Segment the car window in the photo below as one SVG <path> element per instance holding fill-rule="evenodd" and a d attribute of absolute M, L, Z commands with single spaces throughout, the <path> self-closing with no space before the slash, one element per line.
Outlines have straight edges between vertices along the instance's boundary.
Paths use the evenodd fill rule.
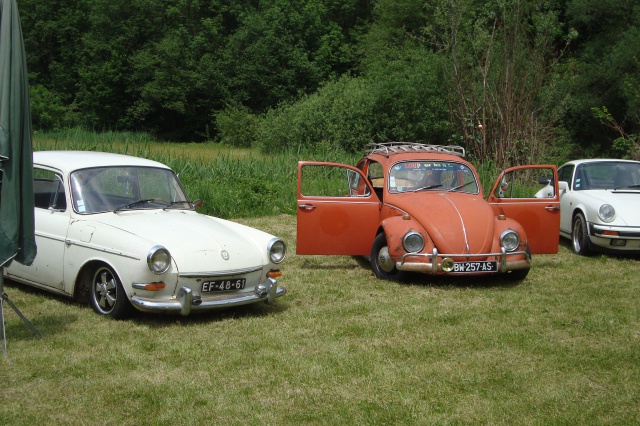
<path fill-rule="evenodd" d="M 389 171 L 389 175 L 388 190 L 393 193 L 417 191 L 420 190 L 443 190 L 456 191 L 474 194 L 479 194 L 479 186 L 475 174 L 467 165 L 455 162 L 411 161 L 407 161 L 394 164 Z"/>
<path fill-rule="evenodd" d="M 184 193 L 178 179 L 171 170 L 159 168 L 139 167 L 99 167 L 101 168 L 82 169 L 71 174 L 71 185 L 75 210 L 81 213 L 92 213 L 106 211 L 113 211 L 124 207 L 140 209 L 151 208 L 162 208 L 178 203 L 187 203 L 188 199 Z"/>
<path fill-rule="evenodd" d="M 549 184 L 554 176 L 554 170 L 550 168 L 526 168 L 514 170 L 504 174 L 500 182 L 500 186 L 497 191 L 498 198 L 554 198 L 554 186 Z"/>
<path fill-rule="evenodd" d="M 561 167 L 558 171 L 559 181 L 563 181 L 568 183 L 567 184 L 571 183 L 571 178 L 573 174 L 573 171 L 575 167 L 574 165 L 568 165 Z"/>
<path fill-rule="evenodd" d="M 33 168 L 33 175 L 34 207 L 38 208 L 47 209 L 66 210 L 66 201 L 64 188 L 61 176 L 53 171 L 39 168 Z"/>
<path fill-rule="evenodd" d="M 341 197 L 367 196 L 370 195 L 369 187 L 364 181 L 359 173 L 345 167 L 324 165 L 305 165 L 302 169 L 302 175 L 301 180 L 302 184 L 301 191 L 301 195 L 312 196 Z"/>
<path fill-rule="evenodd" d="M 578 165 L 576 172 L 576 178 L 574 182 L 574 190 L 620 189 L 627 188 L 640 184 L 640 163 L 609 161 L 602 161 L 600 162 L 591 162 Z"/>

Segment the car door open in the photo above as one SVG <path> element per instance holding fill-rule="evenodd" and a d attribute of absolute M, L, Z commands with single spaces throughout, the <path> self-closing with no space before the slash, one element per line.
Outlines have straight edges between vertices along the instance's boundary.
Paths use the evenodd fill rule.
<path fill-rule="evenodd" d="M 360 170 L 354 167 L 342 164 L 322 162 L 298 162 L 297 214 L 297 240 L 296 253 L 301 254 L 318 254 L 369 255 L 379 222 L 380 202 L 370 184 Z"/>
<path fill-rule="evenodd" d="M 553 165 L 527 165 L 509 168 L 503 171 L 495 183 L 489 195 L 488 200 L 496 215 L 504 215 L 517 221 L 524 227 L 532 254 L 548 254 L 557 253 L 559 240 L 560 212 L 557 166 Z"/>

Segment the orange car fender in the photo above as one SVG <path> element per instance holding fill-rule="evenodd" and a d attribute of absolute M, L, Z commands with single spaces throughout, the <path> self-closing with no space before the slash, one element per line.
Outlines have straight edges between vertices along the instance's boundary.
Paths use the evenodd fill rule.
<path fill-rule="evenodd" d="M 492 251 L 496 252 L 500 252 L 500 235 L 505 231 L 509 229 L 516 231 L 520 237 L 520 245 L 523 250 L 528 245 L 526 232 L 522 226 L 516 221 L 512 219 L 506 218 L 503 216 L 496 216 L 495 223 L 495 229 L 493 245 Z"/>
<path fill-rule="evenodd" d="M 419 222 L 407 215 L 403 216 L 396 216 L 385 219 L 381 222 L 381 230 L 385 233 L 387 240 L 389 253 L 394 260 L 398 261 L 406 251 L 404 249 L 402 242 L 403 237 L 410 231 L 415 231 L 420 233 L 423 237 L 425 241 L 425 248 L 422 252 L 430 252 L 433 245 L 425 229 L 421 226 Z"/>

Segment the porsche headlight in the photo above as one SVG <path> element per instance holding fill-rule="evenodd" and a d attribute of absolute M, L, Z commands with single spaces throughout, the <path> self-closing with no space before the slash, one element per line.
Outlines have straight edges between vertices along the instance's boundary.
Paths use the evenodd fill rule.
<path fill-rule="evenodd" d="M 420 233 L 413 231 L 409 231 L 403 238 L 403 246 L 405 250 L 410 253 L 416 253 L 421 251 L 424 247 L 424 239 Z"/>
<path fill-rule="evenodd" d="M 268 247 L 268 251 L 269 257 L 272 262 L 277 264 L 282 262 L 286 255 L 286 245 L 281 239 L 275 238 L 269 242 Z"/>
<path fill-rule="evenodd" d="M 162 246 L 158 245 L 153 247 L 149 252 L 147 256 L 147 263 L 149 268 L 153 273 L 158 274 L 162 274 L 166 272 L 169 268 L 171 264 L 171 256 L 167 249 Z"/>
<path fill-rule="evenodd" d="M 519 247 L 520 243 L 520 239 L 518 233 L 512 230 L 506 230 L 500 235 L 500 240 L 501 246 L 505 248 L 506 251 L 510 252 L 514 251 Z"/>
<path fill-rule="evenodd" d="M 615 210 L 612 205 L 606 204 L 604 204 L 600 206 L 598 213 L 599 218 L 604 222 L 608 223 L 613 221 L 615 218 Z"/>

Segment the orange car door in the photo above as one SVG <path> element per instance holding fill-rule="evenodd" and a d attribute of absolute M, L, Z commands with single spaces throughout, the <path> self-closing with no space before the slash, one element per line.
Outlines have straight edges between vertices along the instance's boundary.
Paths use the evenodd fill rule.
<path fill-rule="evenodd" d="M 509 168 L 502 172 L 495 184 L 489 196 L 488 201 L 497 215 L 502 214 L 517 221 L 524 227 L 532 253 L 541 254 L 557 253 L 559 240 L 560 210 L 557 167 L 553 165 L 529 165 Z"/>
<path fill-rule="evenodd" d="M 354 167 L 342 164 L 322 162 L 298 162 L 297 215 L 297 254 L 350 255 L 369 255 L 379 222 L 380 209 L 381 203 L 361 171 Z"/>

